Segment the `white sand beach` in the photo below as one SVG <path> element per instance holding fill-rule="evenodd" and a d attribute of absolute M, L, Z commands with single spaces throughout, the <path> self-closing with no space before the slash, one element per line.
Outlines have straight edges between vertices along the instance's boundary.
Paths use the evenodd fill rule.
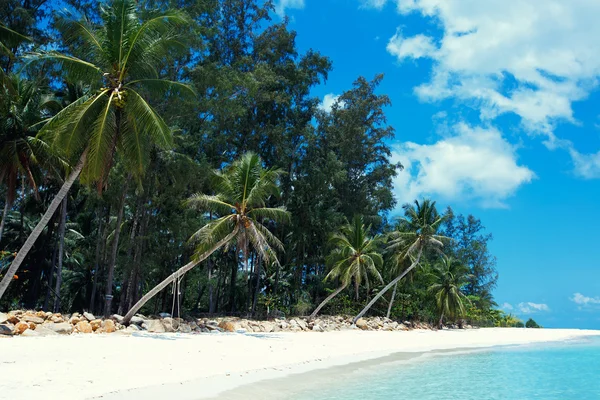
<path fill-rule="evenodd" d="M 486 329 L 434 331 L 418 330 L 403 332 L 375 332 L 349 331 L 322 333 L 225 334 L 187 335 L 183 334 L 95 335 L 81 335 L 38 337 L 17 337 L 0 339 L 0 397 L 8 399 L 134 399 L 175 398 L 179 400 L 207 398 L 248 383 L 361 361 L 371 360 L 400 352 L 425 352 L 434 350 L 463 349 L 569 340 L 585 336 L 600 336 L 600 331 L 544 329 L 490 328 Z"/>

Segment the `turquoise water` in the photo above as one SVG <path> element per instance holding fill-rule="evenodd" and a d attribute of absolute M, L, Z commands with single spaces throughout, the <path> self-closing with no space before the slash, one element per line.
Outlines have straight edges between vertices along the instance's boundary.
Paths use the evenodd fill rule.
<path fill-rule="evenodd" d="M 293 397 L 294 400 L 322 399 L 368 400 L 373 399 L 463 400 L 502 399 L 527 400 L 532 399 L 555 400 L 600 400 L 600 341 L 597 337 L 568 343 L 497 349 L 489 351 L 455 355 L 425 356 L 407 363 L 384 364 L 354 371 L 331 381 L 326 386 L 316 388 L 311 392 L 307 391 Z"/>

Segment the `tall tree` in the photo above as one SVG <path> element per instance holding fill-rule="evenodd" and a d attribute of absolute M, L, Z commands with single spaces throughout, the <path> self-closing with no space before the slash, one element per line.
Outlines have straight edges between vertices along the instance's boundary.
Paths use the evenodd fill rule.
<path fill-rule="evenodd" d="M 357 301 L 359 287 L 363 280 L 369 288 L 369 274 L 383 284 L 383 280 L 379 271 L 383 264 L 383 258 L 379 252 L 382 241 L 380 234 L 369 238 L 370 226 L 366 227 L 361 216 L 355 216 L 351 224 L 343 227 L 340 233 L 332 235 L 329 243 L 334 247 L 328 259 L 332 267 L 325 280 L 339 278 L 341 285 L 318 305 L 310 316 L 311 319 L 315 318 L 319 311 L 332 299 L 348 286 L 354 280 Z"/>
<path fill-rule="evenodd" d="M 469 300 L 462 290 L 467 285 L 469 278 L 469 268 L 457 260 L 447 256 L 443 256 L 434 267 L 432 274 L 435 280 L 428 290 L 434 295 L 440 315 L 439 324 L 440 329 L 443 325 L 443 317 L 454 318 L 465 315 L 465 304 Z"/>
<path fill-rule="evenodd" d="M 194 260 L 178 270 L 164 280 L 139 300 L 127 314 L 124 320 L 125 324 L 151 298 L 169 284 L 179 279 L 188 271 L 215 251 L 236 241 L 236 250 L 241 255 L 244 268 L 248 270 L 248 248 L 250 244 L 264 262 L 279 262 L 274 250 L 284 250 L 281 241 L 263 224 L 267 221 L 282 223 L 289 220 L 289 213 L 282 207 L 269 207 L 268 202 L 271 197 L 277 197 L 281 194 L 277 183 L 283 171 L 276 169 L 265 169 L 260 158 L 255 153 L 248 153 L 221 172 L 214 172 L 214 188 L 217 195 L 196 194 L 186 201 L 192 207 L 205 212 L 209 211 L 221 217 L 209 222 L 192 236 L 191 241 L 198 243 L 194 256 Z M 232 276 L 237 274 L 239 266 L 236 262 Z M 235 284 L 236 279 L 232 277 L 232 283 Z"/>
<path fill-rule="evenodd" d="M 416 201 L 414 205 L 406 204 L 403 207 L 405 215 L 399 223 L 405 224 L 405 229 L 399 229 L 389 234 L 392 240 L 388 244 L 388 250 L 395 253 L 399 260 L 410 257 L 412 264 L 380 291 L 363 309 L 354 319 L 355 322 L 366 313 L 379 298 L 395 285 L 418 265 L 425 250 L 430 249 L 434 249 L 438 250 L 443 246 L 443 242 L 449 238 L 438 234 L 440 227 L 444 220 L 444 216 L 440 215 L 436 209 L 435 202 L 425 198 L 422 202 Z"/>
<path fill-rule="evenodd" d="M 97 183 L 99 190 L 104 184 L 118 149 L 133 175 L 138 177 L 143 174 L 152 145 L 167 148 L 172 145 L 171 131 L 145 99 L 145 93 L 161 94 L 192 91 L 188 86 L 178 82 L 161 79 L 155 67 L 159 60 L 168 55 L 175 49 L 185 50 L 183 33 L 177 29 L 190 23 L 185 15 L 176 11 L 159 13 L 142 22 L 137 12 L 137 3 L 132 0 L 114 0 L 102 9 L 102 24 L 96 25 L 85 19 L 78 19 L 68 14 L 57 17 L 56 24 L 66 44 L 76 48 L 80 58 L 51 51 L 37 54 L 33 59 L 38 62 L 46 60 L 58 63 L 66 73 L 69 80 L 85 82 L 90 89 L 88 93 L 56 114 L 43 128 L 41 134 L 69 159 L 79 159 L 48 209 L 11 264 L 7 273 L 0 283 L 0 299 L 29 251 L 79 175 L 85 183 Z"/>

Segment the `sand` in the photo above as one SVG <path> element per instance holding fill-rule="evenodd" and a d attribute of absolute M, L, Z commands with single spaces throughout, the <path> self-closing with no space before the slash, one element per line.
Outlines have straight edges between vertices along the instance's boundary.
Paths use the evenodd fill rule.
<path fill-rule="evenodd" d="M 321 333 L 311 332 L 263 334 L 212 334 L 190 335 L 181 334 L 87 335 L 0 338 L 0 398 L 13 399 L 87 399 L 100 398 L 109 400 L 142 398 L 146 400 L 171 398 L 196 400 L 211 397 L 249 383 L 353 363 L 364 362 L 399 353 L 421 353 L 435 350 L 466 349 L 570 340 L 585 336 L 600 335 L 600 331 L 545 329 L 490 328 L 486 329 L 433 331 L 419 330 L 404 332 L 373 332 L 351 331 Z"/>

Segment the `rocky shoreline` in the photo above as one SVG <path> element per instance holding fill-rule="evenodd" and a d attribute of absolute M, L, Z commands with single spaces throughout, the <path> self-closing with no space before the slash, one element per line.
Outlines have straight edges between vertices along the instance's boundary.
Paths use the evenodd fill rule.
<path fill-rule="evenodd" d="M 99 318 L 87 312 L 82 313 L 64 314 L 40 311 L 13 310 L 7 313 L 0 313 L 0 337 L 21 336 L 25 337 L 79 334 L 129 334 L 142 331 L 150 333 L 215 333 L 228 332 L 247 333 L 298 332 L 324 332 L 350 330 L 385 331 L 405 331 L 417 329 L 434 330 L 430 324 L 406 321 L 401 322 L 379 317 L 361 318 L 353 325 L 351 317 L 337 316 L 323 316 L 310 320 L 305 317 L 295 317 L 287 319 L 277 319 L 260 321 L 248 319 L 224 317 L 211 319 L 207 318 L 173 318 L 168 314 L 150 317 L 139 314 L 133 317 L 128 327 L 122 324 L 123 317 L 115 314 L 108 318 Z M 468 329 L 472 327 L 467 325 L 463 327 Z"/>

